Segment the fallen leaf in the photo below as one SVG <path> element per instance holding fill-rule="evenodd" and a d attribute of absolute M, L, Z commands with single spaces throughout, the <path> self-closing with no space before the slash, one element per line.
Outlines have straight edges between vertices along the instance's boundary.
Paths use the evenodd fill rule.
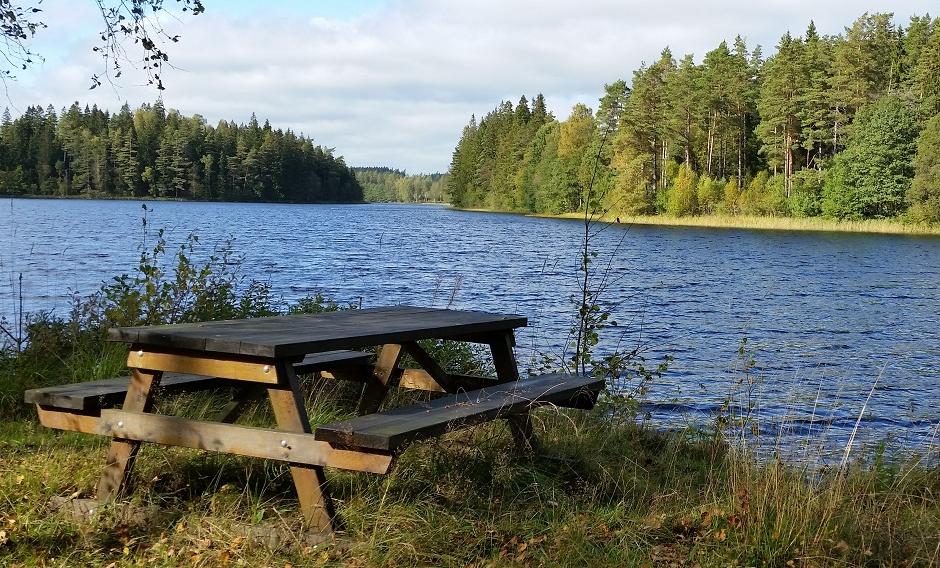
<path fill-rule="evenodd" d="M 18 485 L 19 485 L 24 481 L 25 477 L 24 475 L 20 474 L 15 477 L 15 484 Z"/>

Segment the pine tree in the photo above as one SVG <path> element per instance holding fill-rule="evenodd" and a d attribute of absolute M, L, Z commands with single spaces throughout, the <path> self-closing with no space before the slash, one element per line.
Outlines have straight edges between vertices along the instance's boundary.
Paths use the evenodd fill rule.
<path fill-rule="evenodd" d="M 758 105 L 761 121 L 757 129 L 758 136 L 763 144 L 762 150 L 775 174 L 780 171 L 784 177 L 786 195 L 789 196 L 792 185 L 792 176 L 798 167 L 793 150 L 801 145 L 802 128 L 799 119 L 802 108 L 800 99 L 808 82 L 808 75 L 804 66 L 803 45 L 799 38 L 794 38 L 787 32 L 780 40 L 777 53 L 765 63 Z"/>
<path fill-rule="evenodd" d="M 596 119 L 598 126 L 599 132 L 611 138 L 616 134 L 630 94 L 630 90 L 625 81 L 621 79 L 604 86 L 604 95 L 600 98 Z"/>
<path fill-rule="evenodd" d="M 565 202 L 555 204 L 553 208 L 563 211 L 578 211 L 584 206 L 587 191 L 591 188 L 592 169 L 595 156 L 589 152 L 589 146 L 595 134 L 596 125 L 591 109 L 582 104 L 576 104 L 567 120 L 560 125 L 557 154 L 560 161 L 560 167 L 555 178 Z"/>
<path fill-rule="evenodd" d="M 673 111 L 670 117 L 669 129 L 681 148 L 684 163 L 694 170 L 699 170 L 699 162 L 696 150 L 700 133 L 699 127 L 703 120 L 703 110 L 699 89 L 701 85 L 701 70 L 694 62 L 693 57 L 690 53 L 682 58 L 676 71 L 671 75 L 667 88 L 669 97 L 672 102 Z"/>
<path fill-rule="evenodd" d="M 920 52 L 916 67 L 912 74 L 912 91 L 920 105 L 921 115 L 926 118 L 932 117 L 940 112 L 940 24 L 935 20 L 929 40 Z"/>
<path fill-rule="evenodd" d="M 900 48 L 898 35 L 891 21 L 891 13 L 863 14 L 851 27 L 846 28 L 845 37 L 835 42 L 832 52 L 832 73 L 830 95 L 834 115 L 832 139 L 835 147 L 842 145 L 842 139 L 851 132 L 851 123 L 860 108 L 886 91 L 900 79 L 898 75 Z"/>
<path fill-rule="evenodd" d="M 668 47 L 662 52 L 659 60 L 650 67 L 642 66 L 634 74 L 631 92 L 623 118 L 623 127 L 632 147 L 649 155 L 652 166 L 649 171 L 650 179 L 650 186 L 655 189 L 664 189 L 668 180 L 666 174 L 667 164 L 672 161 L 668 123 L 673 113 L 666 86 L 677 66 Z"/>
<path fill-rule="evenodd" d="M 821 169 L 827 157 L 831 158 L 837 150 L 832 141 L 833 121 L 829 92 L 831 79 L 831 68 L 830 55 L 832 48 L 832 42 L 825 38 L 821 38 L 816 31 L 815 24 L 811 21 L 805 35 L 802 65 L 807 81 L 798 97 L 800 106 L 797 117 L 802 127 L 802 149 L 806 152 L 804 162 L 805 166 Z"/>
<path fill-rule="evenodd" d="M 919 16 L 913 15 L 907 27 L 903 32 L 902 47 L 902 53 L 900 57 L 899 73 L 901 78 L 900 83 L 904 90 L 914 90 L 918 65 L 921 57 L 930 43 L 933 32 L 937 29 L 938 21 L 932 19 L 929 15 Z"/>
<path fill-rule="evenodd" d="M 907 197 L 911 205 L 911 217 L 918 221 L 936 222 L 940 221 L 940 113 L 927 122 L 917 141 L 917 149 L 914 164 L 914 177 Z"/>

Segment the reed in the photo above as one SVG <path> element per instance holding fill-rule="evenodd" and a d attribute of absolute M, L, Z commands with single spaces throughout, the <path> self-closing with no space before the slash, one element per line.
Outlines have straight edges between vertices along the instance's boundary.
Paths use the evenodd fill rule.
<path fill-rule="evenodd" d="M 596 221 L 614 223 L 619 219 L 621 225 L 646 225 L 713 228 L 787 231 L 801 231 L 913 235 L 940 235 L 940 225 L 908 222 L 896 219 L 843 220 L 814 217 L 807 218 L 713 214 L 677 217 L 666 215 L 631 216 L 606 214 L 597 217 Z M 554 215 L 548 214 L 525 214 L 533 217 L 583 220 L 583 212 L 572 212 Z M 493 211 L 482 209 L 466 209 L 467 211 L 482 212 Z"/>

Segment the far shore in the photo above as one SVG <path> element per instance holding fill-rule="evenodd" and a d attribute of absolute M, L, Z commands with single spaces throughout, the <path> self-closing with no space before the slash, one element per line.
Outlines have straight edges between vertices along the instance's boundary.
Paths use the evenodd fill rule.
<path fill-rule="evenodd" d="M 27 194 L 0 194 L 0 199 L 28 199 L 77 200 L 126 201 L 181 202 L 204 203 L 253 203 L 276 204 L 331 205 L 339 204 L 348 205 L 391 204 L 420 205 L 448 205 L 445 201 L 427 201 L 417 202 L 395 201 L 329 201 L 307 202 L 281 201 L 237 201 L 193 199 L 170 197 L 148 196 L 124 196 L 102 195 L 49 195 Z"/>
<path fill-rule="evenodd" d="M 250 204 L 254 203 L 271 204 L 285 204 L 324 205 L 347 204 L 355 205 L 370 204 L 365 201 L 333 201 L 311 202 L 277 201 L 242 201 L 191 199 L 173 197 L 151 196 L 126 196 L 104 195 L 49 195 L 27 194 L 0 194 L 0 199 L 65 200 L 88 201 L 130 201 L 153 202 L 176 202 L 199 203 L 233 203 Z"/>
<path fill-rule="evenodd" d="M 940 236 L 940 224 L 910 223 L 895 219 L 840 220 L 817 217 L 803 218 L 770 216 L 706 214 L 696 216 L 674 217 L 666 215 L 651 215 L 629 216 L 604 215 L 595 217 L 592 221 L 625 225 L 639 225 L 780 231 L 800 231 L 935 236 Z M 443 202 L 300 202 L 278 201 L 222 201 L 148 196 L 64 195 L 35 195 L 31 194 L 11 195 L 0 194 L 0 199 L 34 199 L 130 201 L 153 202 L 232 203 L 292 204 L 305 205 L 351 205 L 384 204 L 429 205 L 446 206 L 458 211 L 493 213 L 552 219 L 583 220 L 584 212 L 571 212 L 559 214 L 531 213 L 481 208 L 465 208 L 455 207 Z"/>
<path fill-rule="evenodd" d="M 675 217 L 664 215 L 623 216 L 609 215 L 595 217 L 593 221 L 626 225 L 650 225 L 680 227 L 690 227 L 779 231 L 798 231 L 914 235 L 932 235 L 940 236 L 940 225 L 906 223 L 900 220 L 886 219 L 873 219 L 853 221 L 822 218 L 816 217 L 808 218 L 758 216 L 738 216 L 710 214 L 697 216 Z M 501 213 L 542 218 L 577 220 L 584 220 L 584 212 L 574 212 L 555 214 L 526 213 L 479 208 L 454 208 L 461 211 L 476 212 Z"/>

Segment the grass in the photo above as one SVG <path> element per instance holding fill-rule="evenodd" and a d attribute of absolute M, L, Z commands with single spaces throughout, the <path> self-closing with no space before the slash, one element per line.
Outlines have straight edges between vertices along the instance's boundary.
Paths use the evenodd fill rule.
<path fill-rule="evenodd" d="M 760 230 L 833 232 L 881 234 L 922 235 L 940 235 L 940 224 L 910 223 L 895 219 L 840 220 L 817 217 L 804 218 L 742 215 L 708 214 L 704 215 L 677 217 L 661 215 L 626 216 L 606 215 L 597 220 L 605 222 L 615 222 L 619 218 L 622 225 L 649 225 Z M 575 219 L 583 220 L 583 212 L 572 212 L 555 215 L 549 214 L 533 214 L 529 216 L 548 218 Z M 466 209 L 470 211 L 491 211 L 484 209 Z"/>
<path fill-rule="evenodd" d="M 413 446 L 402 455 L 391 475 L 384 477 L 330 470 L 330 483 L 347 526 L 335 544 L 314 547 L 290 539 L 274 547 L 253 540 L 251 527 L 278 526 L 289 536 L 303 533 L 287 468 L 280 464 L 176 448 L 145 447 L 138 460 L 133 504 L 150 511 L 145 519 L 131 520 L 108 508 L 89 521 L 79 522 L 49 506 L 53 496 L 91 496 L 106 455 L 106 440 L 92 436 L 48 431 L 27 417 L 2 422 L 0 435 L 0 566 L 132 566 L 302 565 L 319 566 L 777 566 L 940 565 L 940 469 L 917 462 L 873 461 L 854 463 L 845 471 L 811 469 L 778 461 L 760 462 L 701 432 L 657 432 L 602 407 L 590 412 L 541 409 L 534 423 L 545 450 L 535 458 L 514 450 L 508 430 L 498 422 Z M 322 422 L 340 417 L 356 394 L 336 383 L 313 383 L 308 400 L 312 421 Z M 159 401 L 161 412 L 191 416 L 210 415 L 220 409 L 224 396 L 192 395 Z M 262 425 L 272 420 L 265 406 L 259 406 L 245 420 Z"/>
<path fill-rule="evenodd" d="M 29 319 L 24 352 L 0 349 L 0 566 L 450 566 L 471 567 L 590 566 L 940 566 L 940 449 L 933 445 L 926 456 L 891 459 L 860 455 L 844 469 L 823 469 L 808 461 L 758 460 L 744 448 L 730 447 L 725 441 L 736 436 L 717 429 L 659 432 L 635 420 L 636 402 L 611 396 L 591 412 L 539 409 L 533 424 L 544 450 L 535 457 L 515 450 L 505 424 L 492 423 L 412 446 L 398 459 L 391 475 L 383 476 L 329 470 L 329 484 L 347 526 L 334 544 L 307 545 L 288 470 L 283 464 L 183 449 L 145 446 L 138 459 L 131 505 L 145 514 L 128 515 L 126 505 L 105 506 L 90 519 L 78 520 L 53 506 L 54 498 L 91 497 L 107 454 L 107 440 L 95 436 L 47 430 L 36 423 L 34 411 L 21 403 L 24 389 L 117 375 L 123 367 L 126 347 L 103 343 L 100 326 L 117 321 L 141 324 L 143 315 L 170 313 L 181 320 L 261 316 L 276 309 L 264 293 L 225 294 L 225 263 L 194 271 L 181 261 L 166 287 L 163 273 L 153 268 L 158 253 L 141 260 L 140 277 L 83 304 L 101 307 L 111 320 L 74 316 L 68 322 L 48 316 Z M 349 415 L 358 393 L 347 383 L 307 381 L 310 421 L 316 425 Z M 224 392 L 158 399 L 156 412 L 197 418 L 214 416 L 228 400 Z M 472 351 L 445 344 L 426 347 L 456 372 L 480 373 L 480 358 Z M 287 307 L 291 311 L 315 312 L 339 308 L 318 296 Z M 249 425 L 271 425 L 271 411 L 262 403 L 242 418 Z M 259 529 L 274 527 L 284 536 L 280 542 L 257 542 Z M 398 395 L 391 404 L 406 403 L 415 395 Z"/>

